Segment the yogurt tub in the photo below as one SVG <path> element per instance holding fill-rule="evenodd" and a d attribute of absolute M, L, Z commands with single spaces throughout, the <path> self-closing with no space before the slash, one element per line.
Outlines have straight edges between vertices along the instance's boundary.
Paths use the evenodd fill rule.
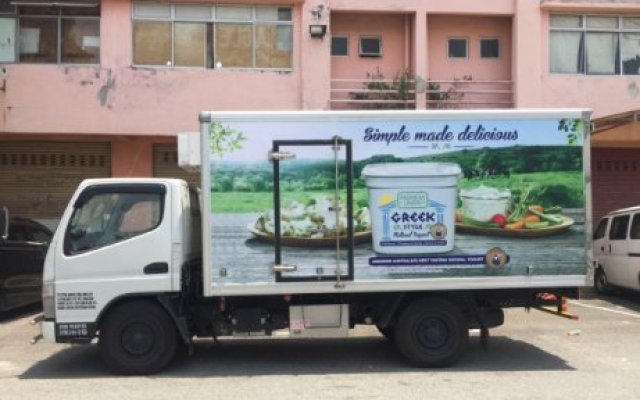
<path fill-rule="evenodd" d="M 453 250 L 455 231 L 455 212 L 457 196 L 457 187 L 461 172 L 459 165 L 452 163 L 390 163 L 386 164 L 368 164 L 362 172 L 368 190 L 369 208 L 371 215 L 373 245 L 375 252 L 383 254 L 409 254 L 442 253 Z"/>
<path fill-rule="evenodd" d="M 497 214 L 506 215 L 511 205 L 511 193 L 509 189 L 502 189 L 489 187 L 482 185 L 478 187 L 463 189 L 460 192 L 460 197 L 462 204 L 462 214 L 467 217 L 480 221 L 487 222 Z"/>

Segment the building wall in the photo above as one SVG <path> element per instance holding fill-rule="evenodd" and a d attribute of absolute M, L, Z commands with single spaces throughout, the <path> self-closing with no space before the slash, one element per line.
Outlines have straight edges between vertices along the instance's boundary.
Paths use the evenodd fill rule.
<path fill-rule="evenodd" d="M 220 70 L 194 68 L 132 67 L 131 10 L 129 2 L 117 0 L 103 0 L 101 23 L 101 66 L 5 64 L 6 74 L 6 88 L 0 97 L 5 105 L 4 125 L 0 130 L 10 132 L 67 134 L 71 132 L 81 134 L 175 136 L 177 132 L 198 130 L 197 114 L 202 110 L 286 110 L 302 108 L 302 96 L 301 61 L 304 54 L 301 41 L 311 40 L 299 33 L 302 28 L 300 9 L 296 14 L 294 21 L 294 59 L 292 72 Z"/>
<path fill-rule="evenodd" d="M 410 60 L 409 38 L 407 32 L 410 25 L 408 14 L 354 13 L 332 13 L 331 24 L 331 35 L 347 35 L 349 47 L 347 57 L 332 57 L 331 64 L 331 77 L 347 79 L 365 79 L 368 74 L 380 72 L 386 79 L 392 79 L 398 74 L 411 69 Z M 359 52 L 359 39 L 361 35 L 382 36 L 382 57 L 360 57 Z"/>
<path fill-rule="evenodd" d="M 640 94 L 640 78 L 633 76 L 579 76 L 548 74 L 548 14 L 557 10 L 540 9 L 540 2 L 536 0 L 477 2 L 465 0 L 451 0 L 446 2 L 392 1 L 369 2 L 360 0 L 312 1 L 294 5 L 294 59 L 292 72 L 217 70 L 196 68 L 132 67 L 131 6 L 129 1 L 102 0 L 101 43 L 102 66 L 5 64 L 4 91 L 0 90 L 0 105 L 4 105 L 0 125 L 0 131 L 18 133 L 130 135 L 174 137 L 177 132 L 197 130 L 197 113 L 201 110 L 263 110 L 328 109 L 331 78 L 348 74 L 350 78 L 362 77 L 378 68 L 389 78 L 405 68 L 410 68 L 415 75 L 427 78 L 434 75 L 446 75 L 450 78 L 471 74 L 476 79 L 514 79 L 516 107 L 589 107 L 599 116 L 636 108 Z M 469 31 L 474 36 L 495 35 L 505 38 L 503 61 L 480 64 L 451 62 L 445 56 L 446 37 Z M 330 33 L 346 33 L 356 35 L 361 29 L 384 33 L 384 57 L 369 59 L 353 57 L 343 60 L 330 57 Z M 308 25 L 313 22 L 311 10 L 321 3 L 332 13 L 324 12 L 324 22 L 329 25 L 329 34 L 323 39 L 311 39 L 308 34 Z M 597 12 L 640 12 L 640 4 L 628 3 L 624 9 L 617 3 L 607 8 L 600 3 Z M 425 14 L 428 40 L 424 46 L 415 46 L 414 33 L 425 29 L 411 21 L 422 21 Z M 471 40 L 471 56 L 477 49 L 477 40 Z M 351 40 L 352 52 L 357 51 L 357 40 Z"/>

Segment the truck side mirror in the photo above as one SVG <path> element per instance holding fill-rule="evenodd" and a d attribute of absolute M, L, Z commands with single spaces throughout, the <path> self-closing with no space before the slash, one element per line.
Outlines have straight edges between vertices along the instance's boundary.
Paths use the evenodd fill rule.
<path fill-rule="evenodd" d="M 0 206 L 0 237 L 2 240 L 6 240 L 8 236 L 9 230 L 9 214 L 8 210 L 6 206 Z"/>

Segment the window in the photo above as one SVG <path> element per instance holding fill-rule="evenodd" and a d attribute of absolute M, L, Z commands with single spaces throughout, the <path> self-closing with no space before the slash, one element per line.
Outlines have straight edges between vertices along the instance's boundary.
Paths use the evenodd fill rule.
<path fill-rule="evenodd" d="M 499 58 L 500 52 L 499 39 L 495 38 L 481 38 L 480 41 L 480 54 L 483 59 Z"/>
<path fill-rule="evenodd" d="M 601 15 L 597 16 L 589 15 L 568 15 L 552 14 L 550 18 L 550 72 L 555 73 L 568 73 L 594 75 L 640 75 L 640 17 Z"/>
<path fill-rule="evenodd" d="M 633 217 L 630 233 L 630 239 L 640 239 L 640 214 L 635 214 Z"/>
<path fill-rule="evenodd" d="M 150 187 L 134 187 L 127 189 L 120 187 L 111 190 L 107 187 L 88 188 L 76 203 L 72 217 L 65 236 L 64 248 L 67 255 L 77 254 L 106 246 L 141 235 L 154 229 L 160 224 L 163 210 L 164 187 L 147 185 Z"/>
<path fill-rule="evenodd" d="M 360 36 L 360 56 L 365 57 L 379 57 L 382 55 L 381 44 L 381 36 Z"/>
<path fill-rule="evenodd" d="M 610 230 L 609 235 L 610 240 L 625 240 L 627 236 L 627 232 L 630 218 L 628 214 L 623 216 L 614 217 L 612 221 Z"/>
<path fill-rule="evenodd" d="M 465 38 L 448 38 L 448 58 L 468 58 L 468 40 Z"/>
<path fill-rule="evenodd" d="M 600 239 L 605 237 L 607 227 L 608 223 L 608 219 L 607 218 L 603 218 L 599 223 L 595 231 L 594 230 L 593 239 L 595 240 Z"/>
<path fill-rule="evenodd" d="M 13 8 L 3 7 L 0 11 L 0 62 L 46 63 L 51 64 L 61 63 L 70 64 L 98 64 L 100 60 L 100 7 L 75 7 L 71 6 L 20 6 Z"/>
<path fill-rule="evenodd" d="M 292 9 L 288 7 L 252 6 L 220 6 L 169 4 L 133 3 L 133 62 L 137 65 L 211 68 L 292 69 L 293 35 Z"/>
<path fill-rule="evenodd" d="M 331 41 L 331 56 L 348 56 L 348 36 L 338 35 L 333 35 Z"/>

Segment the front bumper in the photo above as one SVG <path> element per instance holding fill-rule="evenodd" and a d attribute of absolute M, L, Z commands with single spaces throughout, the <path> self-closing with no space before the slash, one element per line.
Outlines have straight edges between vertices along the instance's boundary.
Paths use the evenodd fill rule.
<path fill-rule="evenodd" d="M 43 321 L 40 323 L 40 327 L 42 336 L 42 341 L 48 343 L 56 343 L 55 324 L 53 321 Z"/>

